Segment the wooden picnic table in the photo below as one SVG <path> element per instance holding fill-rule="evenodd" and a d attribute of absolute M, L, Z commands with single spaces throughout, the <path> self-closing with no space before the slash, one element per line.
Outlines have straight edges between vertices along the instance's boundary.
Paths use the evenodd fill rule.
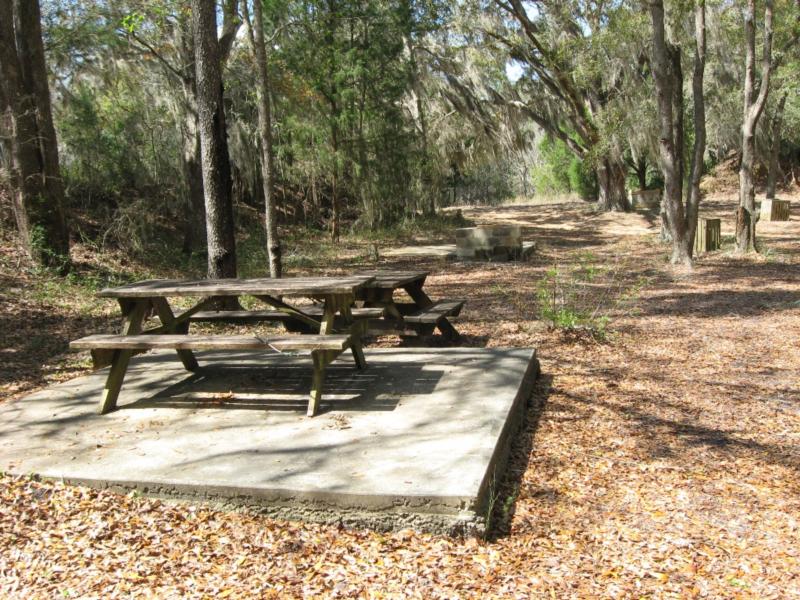
<path fill-rule="evenodd" d="M 308 409 L 309 417 L 316 413 L 321 398 L 325 367 L 346 350 L 351 348 L 358 369 L 366 366 L 361 341 L 362 327 L 353 319 L 352 308 L 358 291 L 373 279 L 368 276 L 347 277 L 307 277 L 276 279 L 166 280 L 150 280 L 102 290 L 98 297 L 118 299 L 124 320 L 121 335 L 94 335 L 72 342 L 71 348 L 91 350 L 95 369 L 111 365 L 99 409 L 102 414 L 114 409 L 132 355 L 152 349 L 165 348 L 175 349 L 186 370 L 195 371 L 199 366 L 192 351 L 202 349 L 261 350 L 271 349 L 277 351 L 310 350 L 314 369 Z M 210 311 L 220 297 L 237 297 L 245 295 L 253 296 L 269 306 L 273 312 L 314 329 L 318 334 L 296 336 L 188 335 L 189 323 L 202 312 L 219 315 L 218 321 L 248 321 L 236 318 L 237 312 L 247 315 L 252 311 Z M 168 297 L 196 297 L 201 298 L 194 306 L 176 315 L 168 303 Z M 287 303 L 284 298 L 309 298 L 321 302 L 321 311 L 310 313 L 304 307 Z M 145 330 L 146 317 L 154 312 L 159 317 L 160 325 Z"/>

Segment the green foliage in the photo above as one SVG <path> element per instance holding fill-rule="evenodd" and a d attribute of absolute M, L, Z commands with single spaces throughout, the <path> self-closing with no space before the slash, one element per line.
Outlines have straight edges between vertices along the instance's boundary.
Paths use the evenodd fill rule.
<path fill-rule="evenodd" d="M 594 171 L 587 166 L 587 164 L 576 157 L 573 157 L 568 168 L 568 177 L 570 190 L 576 193 L 583 199 L 587 199 L 596 198 L 598 191 L 597 181 Z"/>
<path fill-rule="evenodd" d="M 65 149 L 62 168 L 69 196 L 84 203 L 94 198 L 117 198 L 132 191 L 143 192 L 157 183 L 163 192 L 170 189 L 164 185 L 177 174 L 177 141 L 173 133 L 173 122 L 166 109 L 157 105 L 142 91 L 141 87 L 126 76 L 121 76 L 112 84 L 100 89 L 88 82 L 76 84 L 68 101 L 61 106 L 58 120 L 60 137 Z"/>
<path fill-rule="evenodd" d="M 537 194 L 549 194 L 568 193 L 572 191 L 570 183 L 569 168 L 574 156 L 563 142 L 549 136 L 544 136 L 538 145 L 541 161 L 533 170 L 532 175 L 533 186 Z"/>
<path fill-rule="evenodd" d="M 553 194 L 576 193 L 582 198 L 587 199 L 597 196 L 597 182 L 593 171 L 589 165 L 574 155 L 563 141 L 546 135 L 539 143 L 540 163 L 533 169 L 532 179 L 536 194 Z"/>
<path fill-rule="evenodd" d="M 595 256 L 590 253 L 577 255 L 575 265 L 557 265 L 548 270 L 537 286 L 538 317 L 548 323 L 550 327 L 571 333 L 584 333 L 596 341 L 605 341 L 608 336 L 608 327 L 615 313 L 619 314 L 631 309 L 640 291 L 648 281 L 643 279 L 630 283 L 625 281 L 625 264 L 599 265 Z"/>

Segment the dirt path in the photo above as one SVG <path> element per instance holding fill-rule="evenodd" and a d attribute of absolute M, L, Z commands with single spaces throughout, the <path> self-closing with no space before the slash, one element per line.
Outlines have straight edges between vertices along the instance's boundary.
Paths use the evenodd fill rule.
<path fill-rule="evenodd" d="M 5 478 L 0 487 L 0 588 L 10 595 L 15 584 L 46 597 L 70 591 L 75 595 L 135 594 L 248 597 L 255 595 L 351 597 L 627 597 L 800 598 L 800 219 L 795 211 L 792 222 L 759 225 L 767 251 L 759 257 L 738 258 L 726 250 L 700 258 L 692 274 L 672 271 L 666 263 L 667 250 L 653 239 L 653 221 L 644 215 L 595 215 L 585 204 L 466 210 L 475 221 L 520 222 L 541 248 L 527 263 L 449 263 L 441 259 L 383 262 L 387 265 L 431 268 L 430 295 L 469 299 L 460 327 L 468 346 L 537 346 L 544 369 L 507 478 L 499 485 L 495 512 L 496 538 L 489 542 L 447 540 L 403 531 L 385 535 L 271 521 L 254 516 L 172 508 L 160 502 Z M 536 300 L 542 280 L 553 266 L 598 274 L 580 284 L 593 290 L 602 314 L 609 317 L 608 340 L 600 344 L 587 335 L 550 330 L 537 318 Z M 728 236 L 732 203 L 711 198 L 704 209 L 724 216 L 723 237 Z M 624 303 L 613 300 L 624 291 L 631 296 Z M 395 338 L 384 338 L 381 345 L 398 344 Z"/>

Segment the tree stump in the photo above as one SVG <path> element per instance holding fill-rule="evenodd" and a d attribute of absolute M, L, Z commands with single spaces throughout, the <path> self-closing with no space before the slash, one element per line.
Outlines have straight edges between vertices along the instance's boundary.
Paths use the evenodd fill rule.
<path fill-rule="evenodd" d="M 788 221 L 789 219 L 790 204 L 788 200 L 766 199 L 761 202 L 760 215 L 760 219 L 764 221 Z"/>
<path fill-rule="evenodd" d="M 695 255 L 706 252 L 718 250 L 721 246 L 721 219 L 698 218 L 698 221 L 694 243 L 694 251 Z"/>

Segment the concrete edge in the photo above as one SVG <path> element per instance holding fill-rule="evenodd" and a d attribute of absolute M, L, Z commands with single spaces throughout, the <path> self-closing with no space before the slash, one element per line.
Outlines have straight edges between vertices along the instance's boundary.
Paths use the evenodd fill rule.
<path fill-rule="evenodd" d="M 41 480 L 59 481 L 69 485 L 79 485 L 122 494 L 138 494 L 181 505 L 189 505 L 200 502 L 214 509 L 233 512 L 242 511 L 285 521 L 301 521 L 386 532 L 409 528 L 422 532 L 452 536 L 483 536 L 485 523 L 472 509 L 474 498 L 446 497 L 398 497 L 390 499 L 367 495 L 333 494 L 319 495 L 281 490 L 271 490 L 218 486 L 78 478 L 66 478 L 43 474 L 37 474 Z"/>
<path fill-rule="evenodd" d="M 493 495 L 497 486 L 504 475 L 514 438 L 524 423 L 524 418 L 533 389 L 541 371 L 536 349 L 532 349 L 531 357 L 520 387 L 511 406 L 503 428 L 499 436 L 486 472 L 479 488 L 474 509 L 475 513 L 480 515 L 485 520 L 493 506 Z"/>

